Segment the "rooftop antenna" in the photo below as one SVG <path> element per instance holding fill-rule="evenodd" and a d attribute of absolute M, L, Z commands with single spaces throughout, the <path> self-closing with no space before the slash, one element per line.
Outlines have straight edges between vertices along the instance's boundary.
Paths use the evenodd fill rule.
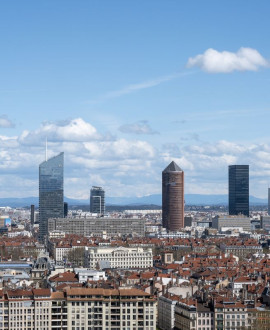
<path fill-rule="evenodd" d="M 47 138 L 46 136 L 45 150 L 45 160 L 47 163 Z"/>

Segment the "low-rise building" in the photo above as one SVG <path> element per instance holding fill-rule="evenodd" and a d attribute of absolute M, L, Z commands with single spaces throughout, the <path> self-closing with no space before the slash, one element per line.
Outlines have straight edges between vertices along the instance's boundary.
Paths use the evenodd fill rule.
<path fill-rule="evenodd" d="M 104 271 L 99 271 L 91 269 L 85 268 L 75 268 L 74 270 L 78 277 L 79 283 L 83 283 L 88 281 L 92 281 L 107 280 L 107 276 L 106 276 Z"/>
<path fill-rule="evenodd" d="M 249 233 L 251 229 L 250 218 L 242 215 L 232 216 L 233 215 L 229 215 L 227 216 L 216 216 L 212 221 L 212 227 L 220 231 L 222 227 L 231 228 L 235 227 L 239 228 L 239 227 L 243 228 L 243 231 L 248 231 Z"/>
<path fill-rule="evenodd" d="M 87 268 L 96 269 L 97 266 L 101 267 L 100 266 L 101 261 L 105 262 L 109 268 L 131 269 L 135 269 L 137 268 L 141 269 L 148 268 L 153 266 L 153 261 L 152 250 L 153 249 L 149 248 L 145 250 L 142 248 L 110 247 L 86 247 L 85 260 L 85 264 Z"/>
<path fill-rule="evenodd" d="M 145 235 L 145 219 L 116 218 L 107 218 L 53 218 L 48 220 L 48 229 L 49 233 L 56 230 L 70 234 L 76 234 L 82 236 L 97 236 L 102 237 L 105 232 L 108 237 L 113 237 L 126 235 L 130 235 L 144 237 Z"/>
<path fill-rule="evenodd" d="M 175 310 L 175 328 L 181 330 L 212 330 L 216 329 L 214 326 L 214 314 L 213 309 L 206 305 L 199 303 L 193 299 L 184 299 L 176 303 Z"/>

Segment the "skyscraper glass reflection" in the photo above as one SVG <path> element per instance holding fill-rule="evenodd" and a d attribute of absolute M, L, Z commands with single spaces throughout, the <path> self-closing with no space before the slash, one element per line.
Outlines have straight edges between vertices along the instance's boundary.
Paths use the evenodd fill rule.
<path fill-rule="evenodd" d="M 229 168 L 229 215 L 236 215 L 241 214 L 249 216 L 249 165 L 230 165 Z"/>
<path fill-rule="evenodd" d="M 63 174 L 64 156 L 63 152 L 58 155 L 47 160 L 40 164 L 39 169 L 39 235 L 39 239 L 42 243 L 48 232 L 48 218 L 60 218 L 64 217 L 64 204 L 63 181 Z"/>
<path fill-rule="evenodd" d="M 93 213 L 97 213 L 100 215 L 105 213 L 105 192 L 103 188 L 102 190 L 102 187 L 93 186 L 90 192 L 90 212 Z"/>

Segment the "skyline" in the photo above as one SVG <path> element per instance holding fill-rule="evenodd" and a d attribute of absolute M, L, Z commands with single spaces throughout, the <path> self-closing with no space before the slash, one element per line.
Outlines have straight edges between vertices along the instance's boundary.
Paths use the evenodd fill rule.
<path fill-rule="evenodd" d="M 75 5 L 73 1 L 37 3 L 30 1 L 26 5 L 16 1 L 11 4 L 0 3 L 2 53 L 0 91 L 0 152 L 1 158 L 0 197 L 17 197 L 38 196 L 38 166 L 45 158 L 45 141 L 48 137 L 48 158 L 65 151 L 65 195 L 71 198 L 88 199 L 91 186 L 103 186 L 107 196 L 139 196 L 161 193 L 161 172 L 173 159 L 185 172 L 185 193 L 223 194 L 228 192 L 227 165 L 250 164 L 250 194 L 262 198 L 267 198 L 267 190 L 270 180 L 270 139 L 268 135 L 269 107 L 269 67 L 270 49 L 266 41 L 270 23 L 267 16 L 270 6 L 267 1 L 262 1 L 258 7 L 255 2 L 231 1 L 217 4 L 213 1 L 197 2 L 160 1 L 128 3 L 121 1 L 104 3 L 83 1 Z"/>

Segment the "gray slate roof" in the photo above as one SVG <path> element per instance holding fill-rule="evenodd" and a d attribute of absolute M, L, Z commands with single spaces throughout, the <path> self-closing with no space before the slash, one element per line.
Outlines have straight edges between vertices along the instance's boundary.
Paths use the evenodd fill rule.
<path fill-rule="evenodd" d="M 173 161 L 162 171 L 165 172 L 183 172 L 183 170 Z"/>

